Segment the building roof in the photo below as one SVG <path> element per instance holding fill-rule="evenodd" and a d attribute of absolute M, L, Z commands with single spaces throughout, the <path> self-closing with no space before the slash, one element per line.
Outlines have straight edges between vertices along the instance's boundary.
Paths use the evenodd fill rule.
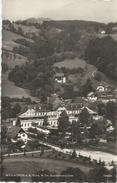
<path fill-rule="evenodd" d="M 92 110 L 87 107 L 83 107 L 82 109 L 86 108 L 87 109 L 89 113 L 93 115 L 93 114 L 97 114 L 98 113 Z"/>
<path fill-rule="evenodd" d="M 64 73 L 57 73 L 56 72 L 55 77 L 63 77 L 64 75 Z"/>
<path fill-rule="evenodd" d="M 95 92 L 90 92 L 87 96 L 89 97 L 95 94 L 93 93 Z"/>
<path fill-rule="evenodd" d="M 21 130 L 23 132 L 25 131 L 20 127 L 14 126 L 8 130 L 7 135 L 7 136 L 11 138 L 15 138 Z"/>
<path fill-rule="evenodd" d="M 61 98 L 57 96 L 59 95 L 52 95 L 50 98 L 49 103 L 53 105 L 56 104 L 63 104 L 64 102 L 60 99 Z"/>

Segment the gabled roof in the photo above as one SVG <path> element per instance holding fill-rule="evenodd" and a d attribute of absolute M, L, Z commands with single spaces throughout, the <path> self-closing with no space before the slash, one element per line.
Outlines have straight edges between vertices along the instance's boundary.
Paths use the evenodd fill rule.
<path fill-rule="evenodd" d="M 87 96 L 89 97 L 95 94 L 93 93 L 95 92 L 90 92 Z"/>
<path fill-rule="evenodd" d="M 85 108 L 86 108 L 90 115 L 91 114 L 94 115 L 92 114 L 96 114 L 98 113 L 92 110 L 87 107 L 83 107 L 82 110 Z"/>
<path fill-rule="evenodd" d="M 11 138 L 15 138 L 21 130 L 23 132 L 25 131 L 20 127 L 14 126 L 8 130 L 7 135 L 7 136 Z"/>
<path fill-rule="evenodd" d="M 64 75 L 64 73 L 57 73 L 56 72 L 55 77 L 63 77 Z"/>

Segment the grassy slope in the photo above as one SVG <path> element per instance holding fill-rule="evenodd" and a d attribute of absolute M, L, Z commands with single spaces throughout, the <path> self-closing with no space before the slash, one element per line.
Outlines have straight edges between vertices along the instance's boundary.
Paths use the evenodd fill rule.
<path fill-rule="evenodd" d="M 8 72 L 6 72 L 6 73 L 2 75 L 2 96 L 8 96 L 12 98 L 16 97 L 21 98 L 24 96 L 25 97 L 29 97 L 33 100 L 36 100 L 36 98 L 32 97 L 29 92 L 29 91 L 19 87 L 15 86 L 14 83 L 8 80 Z M 12 40 L 23 38 L 23 37 L 19 35 L 6 30 L 4 30 L 3 33 L 2 38 L 3 42 L 1 43 L 4 45 L 2 45 L 4 49 L 3 52 L 7 50 L 7 51 L 13 58 L 13 54 L 12 50 L 14 46 L 19 45 Z M 16 57 L 15 61 L 12 57 L 12 60 L 10 57 L 7 59 L 3 57 L 3 63 L 6 63 L 11 69 L 15 67 L 16 65 L 20 65 L 24 64 L 27 60 L 27 58 L 21 55 L 17 54 L 16 53 Z M 29 39 L 26 40 L 33 42 L 33 40 Z M 20 60 L 19 58 L 20 56 Z M 11 51 L 8 51 L 9 50 Z"/>
<path fill-rule="evenodd" d="M 14 46 L 18 46 L 19 45 L 12 40 L 14 40 L 23 38 L 27 40 L 28 41 L 33 42 L 33 40 L 29 39 L 15 33 L 11 32 L 7 30 L 4 30 L 3 28 L 2 35 L 2 45 L 3 49 L 12 51 Z"/>
<path fill-rule="evenodd" d="M 95 88 L 97 88 L 97 86 L 102 85 L 112 84 L 114 85 L 114 83 L 111 83 L 113 82 L 109 80 L 104 74 L 100 72 L 101 76 L 101 78 L 103 82 L 95 80 L 95 79 L 92 75 L 93 72 L 96 71 L 96 67 L 90 64 L 87 64 L 85 60 L 81 59 L 78 58 L 78 57 L 74 59 L 73 60 L 67 59 L 61 62 L 59 62 L 53 65 L 59 67 L 59 68 L 64 67 L 69 68 L 71 69 L 80 67 L 84 69 L 85 69 L 85 73 L 84 76 L 82 76 L 79 74 L 71 74 L 70 73 L 69 78 L 72 83 L 80 84 L 79 83 L 82 85 L 85 84 L 88 78 L 90 78 L 91 82 L 92 82 L 92 86 Z M 87 68 L 87 69 L 84 68 L 88 67 Z"/>
<path fill-rule="evenodd" d="M 13 24 L 16 29 L 18 29 L 18 27 L 21 27 L 23 31 L 25 34 L 28 33 L 36 33 L 38 36 L 39 32 L 41 31 L 33 26 L 27 26 L 19 24 L 20 25 L 18 25 L 14 23 L 15 24 Z"/>
<path fill-rule="evenodd" d="M 15 86 L 16 85 L 12 82 L 8 80 L 8 73 L 6 73 L 2 75 L 2 85 L 1 83 L 2 89 L 2 96 L 8 96 L 12 98 L 17 97 L 18 98 L 22 98 L 24 96 L 25 97 L 29 97 L 33 100 L 36 100 L 36 98 L 32 97 L 29 92 L 28 90 Z"/>

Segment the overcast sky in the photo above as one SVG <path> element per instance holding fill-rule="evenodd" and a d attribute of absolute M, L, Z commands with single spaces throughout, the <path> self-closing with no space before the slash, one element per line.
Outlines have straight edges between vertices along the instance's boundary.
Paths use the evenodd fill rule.
<path fill-rule="evenodd" d="M 80 20 L 88 20 L 102 22 L 108 23 L 109 22 L 117 22 L 117 0 L 3 0 L 3 6 L 2 4 L 3 10 L 2 15 L 3 19 L 16 20 L 29 18 L 33 17 L 37 18 L 41 17 L 50 18 L 54 20 L 65 20 L 69 19 L 71 20 L 75 19 Z"/>

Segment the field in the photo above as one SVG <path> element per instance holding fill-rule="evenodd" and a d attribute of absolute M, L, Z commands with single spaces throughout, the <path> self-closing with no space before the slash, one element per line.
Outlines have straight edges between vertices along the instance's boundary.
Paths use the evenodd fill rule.
<path fill-rule="evenodd" d="M 97 37 L 101 38 L 109 36 L 113 38 L 115 40 L 117 40 L 117 33 L 113 34 L 96 34 Z"/>
<path fill-rule="evenodd" d="M 37 100 L 35 98 L 31 96 L 28 90 L 15 86 L 16 85 L 12 82 L 8 80 L 8 73 L 4 74 L 2 76 L 2 85 L 1 83 L 2 89 L 2 96 L 7 96 L 12 98 L 19 97 L 17 98 L 22 98 L 24 96 L 25 97 L 29 97 L 33 100 Z"/>
<path fill-rule="evenodd" d="M 15 29 L 18 29 L 18 27 L 21 27 L 23 31 L 25 34 L 28 33 L 36 33 L 34 34 L 39 35 L 40 30 L 34 27 L 35 26 L 30 26 L 20 25 L 22 24 L 19 25 L 14 23 L 13 26 L 14 24 Z"/>
<path fill-rule="evenodd" d="M 77 57 L 78 58 L 72 59 L 74 60 L 67 59 L 61 62 L 55 63 L 54 66 L 57 67 L 62 68 L 60 67 L 65 67 L 70 69 L 77 68 L 82 67 L 80 68 L 85 68 L 86 64 L 87 65 L 85 61 Z"/>
<path fill-rule="evenodd" d="M 2 35 L 2 45 L 3 49 L 12 51 L 14 46 L 18 46 L 18 44 L 14 42 L 14 40 L 24 38 L 23 36 L 16 34 L 7 30 L 4 30 L 3 28 Z M 33 42 L 33 40 L 25 38 L 27 41 Z"/>
<path fill-rule="evenodd" d="M 3 58 L 2 62 L 6 64 L 7 64 L 7 66 L 11 69 L 15 67 L 16 65 L 20 65 L 19 66 L 23 64 L 27 61 L 28 61 L 27 58 L 19 54 L 15 54 L 16 58 L 14 60 L 14 53 L 12 52 L 6 51 L 3 50 Z M 5 54 L 4 53 L 7 52 L 8 55 L 9 53 L 9 57 L 7 58 L 5 58 Z"/>
<path fill-rule="evenodd" d="M 42 158 L 28 158 L 21 157 L 23 158 L 16 158 L 4 159 L 4 161 L 3 165 L 5 168 L 5 173 L 8 174 L 16 174 L 20 173 L 21 174 L 34 174 L 40 169 L 47 169 L 52 172 L 57 172 L 55 173 L 60 174 L 60 172 L 64 170 L 68 167 L 76 167 L 81 169 L 82 171 L 87 172 L 91 169 L 91 167 L 87 165 L 83 165 L 79 163 L 65 161 L 52 159 Z"/>

